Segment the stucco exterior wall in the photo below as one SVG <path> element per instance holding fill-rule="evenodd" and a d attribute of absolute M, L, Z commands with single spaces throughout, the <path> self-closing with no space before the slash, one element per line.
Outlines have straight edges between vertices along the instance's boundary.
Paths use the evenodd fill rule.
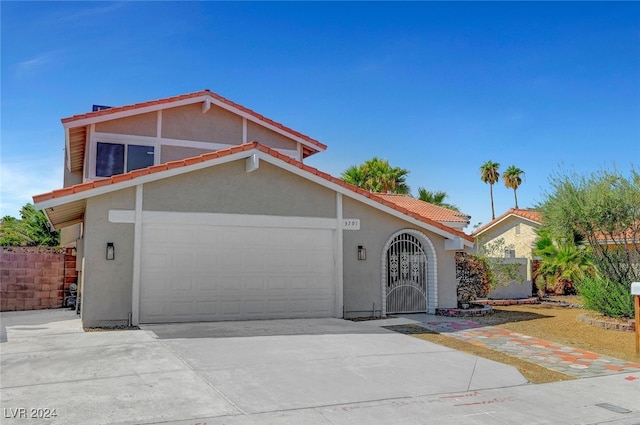
<path fill-rule="evenodd" d="M 67 187 L 82 183 L 83 179 L 82 172 L 80 171 L 73 172 L 69 171 L 67 167 L 65 161 L 64 170 L 63 183 L 63 187 Z"/>
<path fill-rule="evenodd" d="M 150 112 L 148 113 L 97 123 L 95 125 L 96 132 L 100 132 L 131 135 L 155 137 L 157 132 L 157 112 Z"/>
<path fill-rule="evenodd" d="M 144 184 L 143 189 L 143 211 L 191 212 L 336 218 L 336 192 L 263 161 L 257 170 L 246 173 L 245 159 Z M 360 218 L 360 230 L 343 230 L 343 288 L 345 317 L 380 315 L 382 306 L 383 295 L 381 275 L 384 247 L 394 233 L 404 229 L 415 229 L 427 237 L 435 249 L 437 281 L 437 306 L 441 308 L 456 307 L 455 252 L 445 250 L 445 238 L 418 226 L 411 225 L 403 220 L 382 212 L 373 207 L 343 196 L 343 218 Z M 83 254 L 85 258 L 84 288 L 82 304 L 82 318 L 85 326 L 99 326 L 122 325 L 128 323 L 131 306 L 131 297 L 133 274 L 134 224 L 109 223 L 108 214 L 110 209 L 135 210 L 135 187 L 88 199 L 85 217 L 86 225 Z M 106 260 L 105 251 L 107 242 L 113 242 L 116 249 L 115 261 Z M 360 244 L 367 249 L 367 260 L 357 260 L 357 248 Z"/>
<path fill-rule="evenodd" d="M 478 239 L 479 244 L 489 244 L 497 241 L 502 237 L 505 247 L 511 246 L 514 249 L 516 258 L 527 258 L 527 272 L 526 279 L 531 281 L 531 262 L 533 258 L 532 250 L 537 236 L 535 231 L 538 227 L 530 221 L 517 217 L 513 216 L 507 218 L 501 223 L 483 233 Z M 504 256 L 504 252 L 500 253 L 488 253 L 488 255 L 499 256 Z"/>
<path fill-rule="evenodd" d="M 131 306 L 133 262 L 134 224 L 110 223 L 108 219 L 109 209 L 135 209 L 135 188 L 130 188 L 88 199 L 85 213 L 84 260 L 84 281 L 81 305 L 83 327 L 124 325 L 128 324 Z M 109 241 L 115 244 L 115 260 L 106 260 L 106 246 Z"/>
<path fill-rule="evenodd" d="M 264 145 L 277 149 L 291 149 L 295 150 L 297 147 L 297 143 L 290 139 L 271 130 L 249 121 L 247 124 L 247 141 L 257 141 Z"/>
<path fill-rule="evenodd" d="M 344 297 L 344 307 L 346 317 L 369 316 L 375 309 L 375 314 L 380 314 L 383 296 L 381 275 L 384 246 L 394 233 L 400 230 L 412 228 L 424 233 L 432 243 L 436 251 L 437 273 L 437 306 L 445 309 L 457 306 L 455 270 L 455 259 L 453 251 L 444 251 L 444 238 L 419 227 L 412 226 L 403 220 L 391 216 L 357 201 L 344 197 L 343 204 L 343 218 L 360 218 L 360 231 L 343 231 Z M 357 259 L 357 248 L 360 244 L 365 247 L 367 254 L 367 259 L 363 261 Z"/>
<path fill-rule="evenodd" d="M 206 149 L 201 149 L 189 147 L 162 145 L 161 148 L 161 157 L 160 162 L 164 163 L 176 160 L 179 160 L 187 158 L 195 157 L 200 155 L 215 150 L 213 149 L 208 150 Z"/>
<path fill-rule="evenodd" d="M 245 160 L 239 160 L 234 162 L 150 183 L 144 184 L 144 210 L 155 211 L 229 213 L 336 218 L 335 193 L 262 160 L 258 169 L 248 174 L 245 170 Z"/>
<path fill-rule="evenodd" d="M 515 252 L 516 257 L 532 259 L 532 249 L 536 238 L 535 229 L 531 222 L 518 217 L 510 217 L 498 225 L 484 233 L 480 239 L 480 243 L 484 244 L 494 242 L 502 237 L 506 246 L 512 245 Z M 517 228 L 518 224 L 520 227 L 518 234 Z"/>
<path fill-rule="evenodd" d="M 202 113 L 202 103 L 198 103 L 162 110 L 162 137 L 173 139 L 234 144 L 242 144 L 242 117 L 213 105 L 206 113 Z"/>

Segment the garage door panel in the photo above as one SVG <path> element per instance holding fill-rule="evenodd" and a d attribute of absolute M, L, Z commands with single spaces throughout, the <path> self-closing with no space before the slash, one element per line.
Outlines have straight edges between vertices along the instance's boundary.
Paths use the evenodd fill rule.
<path fill-rule="evenodd" d="M 335 299 L 333 233 L 332 229 L 267 228 L 232 226 L 200 226 L 170 223 L 144 223 L 141 268 L 140 303 L 140 319 L 142 323 L 230 320 L 299 317 L 333 317 Z"/>

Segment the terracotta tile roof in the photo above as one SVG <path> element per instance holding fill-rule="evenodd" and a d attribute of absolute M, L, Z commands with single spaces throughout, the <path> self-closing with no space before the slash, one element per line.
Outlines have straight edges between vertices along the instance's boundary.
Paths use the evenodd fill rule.
<path fill-rule="evenodd" d="M 376 193 L 375 195 L 392 202 L 407 209 L 418 213 L 424 216 L 440 222 L 448 222 L 469 223 L 470 217 L 463 213 L 417 199 L 407 195 L 395 194 L 390 194 Z"/>
<path fill-rule="evenodd" d="M 527 219 L 534 222 L 541 223 L 542 219 L 540 212 L 532 209 L 520 209 L 512 208 L 498 217 L 482 226 L 471 234 L 475 236 L 481 233 L 510 216 L 516 216 Z"/>
<path fill-rule="evenodd" d="M 636 229 L 632 227 L 627 229 L 623 232 L 621 232 L 611 235 L 606 235 L 601 233 L 595 235 L 597 241 L 601 244 L 622 244 L 620 243 L 636 244 L 640 243 L 640 228 L 638 228 L 638 224 L 635 224 Z"/>
<path fill-rule="evenodd" d="M 257 142 L 250 142 L 245 144 L 203 154 L 199 156 L 157 165 L 102 179 L 91 181 L 33 196 L 34 205 L 40 203 L 54 199 L 61 198 L 93 189 L 118 183 L 133 180 L 140 177 L 172 169 L 196 164 L 246 151 L 257 150 L 295 166 L 307 172 L 379 203 L 429 225 L 472 242 L 474 238 L 458 230 L 445 225 L 418 211 L 413 211 L 396 203 L 343 181 L 326 173 L 320 171 L 288 156 Z"/>
<path fill-rule="evenodd" d="M 153 106 L 162 105 L 198 97 L 208 96 L 214 99 L 252 116 L 260 121 L 278 128 L 285 132 L 304 140 L 317 147 L 319 151 L 326 150 L 327 146 L 318 141 L 268 118 L 252 110 L 223 97 L 207 89 L 201 91 L 170 97 L 128 105 L 121 106 L 75 115 L 60 120 L 64 124 L 68 124 L 80 120 L 110 115 L 120 112 L 138 109 Z"/>

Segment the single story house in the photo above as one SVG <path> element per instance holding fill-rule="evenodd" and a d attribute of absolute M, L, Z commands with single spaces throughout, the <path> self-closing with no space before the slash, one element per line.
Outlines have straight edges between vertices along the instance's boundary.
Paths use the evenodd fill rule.
<path fill-rule="evenodd" d="M 149 323 L 317 317 L 357 317 L 416 311 L 434 313 L 437 308 L 457 307 L 454 252 L 473 248 L 474 239 L 460 230 L 387 198 L 360 189 L 303 163 L 307 157 L 325 150 L 326 145 L 207 90 L 122 107 L 102 108 L 62 120 L 66 135 L 64 188 L 33 197 L 35 206 L 43 210 L 54 228 L 61 229 L 64 244 L 76 247 L 80 266 L 81 318 L 85 327 Z"/>
<path fill-rule="evenodd" d="M 476 238 L 476 249 L 480 249 L 484 245 L 494 244 L 494 248 L 499 247 L 504 251 L 485 253 L 490 256 L 503 257 L 505 263 L 522 262 L 522 276 L 524 280 L 523 284 L 518 284 L 507 287 L 498 286 L 488 294 L 488 298 L 516 298 L 530 296 L 533 290 L 532 274 L 533 264 L 533 250 L 537 237 L 536 230 L 541 226 L 541 212 L 531 209 L 520 209 L 512 208 L 476 230 L 471 234 Z M 502 239 L 502 244 L 497 242 Z"/>

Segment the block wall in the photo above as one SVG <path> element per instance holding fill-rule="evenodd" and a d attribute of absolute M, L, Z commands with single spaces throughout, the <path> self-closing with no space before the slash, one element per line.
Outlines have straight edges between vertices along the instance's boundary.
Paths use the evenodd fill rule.
<path fill-rule="evenodd" d="M 71 248 L 29 247 L 0 247 L 0 311 L 18 311 L 55 308 L 62 308 L 69 285 L 77 281 L 76 258 Z"/>

